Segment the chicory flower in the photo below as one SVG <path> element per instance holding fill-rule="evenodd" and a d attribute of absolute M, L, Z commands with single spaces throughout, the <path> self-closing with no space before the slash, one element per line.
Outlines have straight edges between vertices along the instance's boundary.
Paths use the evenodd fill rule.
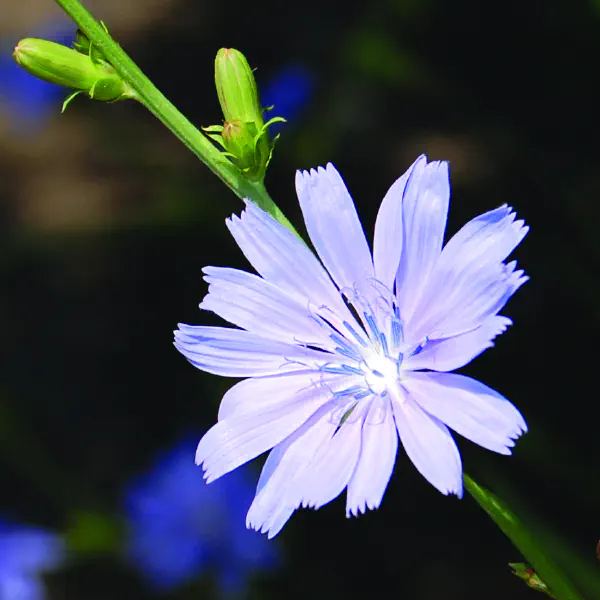
<path fill-rule="evenodd" d="M 502 454 L 510 454 L 515 439 L 526 431 L 526 423 L 516 408 L 497 392 L 470 377 L 449 373 L 465 365 L 490 346 L 511 322 L 497 313 L 527 278 L 514 262 L 503 262 L 529 231 L 507 205 L 473 218 L 443 246 L 450 195 L 448 164 L 428 161 L 423 155 L 391 187 L 378 210 L 372 254 L 346 185 L 333 166 L 296 174 L 296 188 L 310 239 L 319 258 L 296 236 L 250 202 L 241 217 L 233 216 L 226 225 L 258 275 L 228 268 L 208 267 L 203 270 L 210 289 L 199 307 L 213 312 L 241 329 L 180 325 L 175 334 L 176 346 L 197 368 L 226 377 L 245 377 L 223 396 L 217 423 L 200 441 L 195 458 L 210 483 L 270 449 L 246 525 L 274 537 L 299 506 L 319 508 L 347 489 L 346 515 L 357 515 L 380 505 L 396 460 L 398 439 L 418 471 L 442 493 L 463 496 L 461 458 L 449 428 L 483 447 Z"/>

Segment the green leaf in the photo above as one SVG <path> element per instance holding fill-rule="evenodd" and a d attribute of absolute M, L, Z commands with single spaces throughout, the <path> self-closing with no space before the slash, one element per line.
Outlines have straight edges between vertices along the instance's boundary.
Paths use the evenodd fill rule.
<path fill-rule="evenodd" d="M 486 489 L 480 486 L 465 473 L 464 478 L 465 488 L 511 541 L 532 566 L 541 579 L 545 583 L 553 597 L 559 600 L 583 600 L 571 583 L 539 544 L 520 520 L 499 498 Z"/>

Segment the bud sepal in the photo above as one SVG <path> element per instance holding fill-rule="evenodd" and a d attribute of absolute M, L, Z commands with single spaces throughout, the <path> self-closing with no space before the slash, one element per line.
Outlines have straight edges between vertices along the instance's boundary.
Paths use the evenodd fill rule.
<path fill-rule="evenodd" d="M 555 600 L 557 600 L 557 598 L 543 581 L 532 567 L 525 563 L 508 563 L 514 574 L 525 582 L 527 586 L 537 591 L 544 593 Z"/>

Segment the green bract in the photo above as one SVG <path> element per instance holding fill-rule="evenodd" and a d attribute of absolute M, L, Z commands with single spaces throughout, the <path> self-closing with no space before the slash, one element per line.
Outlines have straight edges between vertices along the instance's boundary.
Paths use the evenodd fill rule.
<path fill-rule="evenodd" d="M 13 55 L 17 64 L 39 79 L 76 90 L 74 94 L 70 95 L 63 105 L 63 110 L 71 99 L 81 93 L 87 94 L 90 98 L 101 101 L 113 101 L 135 97 L 135 94 L 128 84 L 121 79 L 110 64 L 101 58 L 92 45 L 88 45 L 85 53 L 48 40 L 27 38 L 20 41 L 14 49 Z"/>
<path fill-rule="evenodd" d="M 285 122 L 284 118 L 276 117 L 265 123 L 260 105 L 255 79 L 252 70 L 243 54 L 236 50 L 221 48 L 217 54 L 215 61 L 215 83 L 224 118 L 224 125 L 215 125 L 204 129 L 209 136 L 223 148 L 232 161 L 249 180 L 262 181 L 272 155 L 273 145 L 277 138 L 271 141 L 268 135 L 268 127 L 276 122 Z"/>
<path fill-rule="evenodd" d="M 522 580 L 531 588 L 546 594 L 552 598 L 556 598 L 556 596 L 552 593 L 533 568 L 524 563 L 509 563 L 509 566 L 513 569 L 513 573 Z"/>

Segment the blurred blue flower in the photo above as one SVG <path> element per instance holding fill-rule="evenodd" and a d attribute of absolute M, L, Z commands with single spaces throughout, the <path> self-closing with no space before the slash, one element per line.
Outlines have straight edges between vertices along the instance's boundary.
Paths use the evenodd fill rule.
<path fill-rule="evenodd" d="M 43 586 L 38 579 L 40 572 L 58 567 L 64 559 L 65 550 L 63 541 L 56 535 L 40 529 L 13 525 L 0 521 L 0 600 L 40 600 L 44 598 Z"/>
<path fill-rule="evenodd" d="M 244 516 L 254 496 L 253 478 L 248 472 L 240 471 L 214 484 L 206 484 L 194 462 L 195 440 L 186 440 L 161 457 L 153 470 L 137 479 L 126 491 L 125 508 L 129 529 L 127 553 L 130 560 L 156 588 L 166 590 L 213 571 L 222 595 L 236 594 L 243 590 L 246 581 L 252 573 L 258 570 L 271 570 L 278 565 L 277 547 L 244 527 Z"/>
<path fill-rule="evenodd" d="M 283 67 L 278 71 L 274 75 L 261 90 L 261 104 L 266 107 L 274 106 L 273 116 L 281 116 L 292 122 L 299 118 L 303 110 L 309 102 L 314 90 L 315 81 L 313 73 L 305 66 L 300 64 L 291 64 Z M 275 133 L 282 124 L 274 124 L 271 131 Z M 271 117 L 267 113 L 266 120 Z"/>
<path fill-rule="evenodd" d="M 0 40 L 0 110 L 6 114 L 14 129 L 21 133 L 34 131 L 40 128 L 51 113 L 60 111 L 62 101 L 68 92 L 65 88 L 40 80 L 28 73 L 14 62 L 12 53 L 17 40 Z M 32 36 L 70 45 L 74 39 L 74 29 L 72 24 L 61 22 L 46 26 Z"/>

